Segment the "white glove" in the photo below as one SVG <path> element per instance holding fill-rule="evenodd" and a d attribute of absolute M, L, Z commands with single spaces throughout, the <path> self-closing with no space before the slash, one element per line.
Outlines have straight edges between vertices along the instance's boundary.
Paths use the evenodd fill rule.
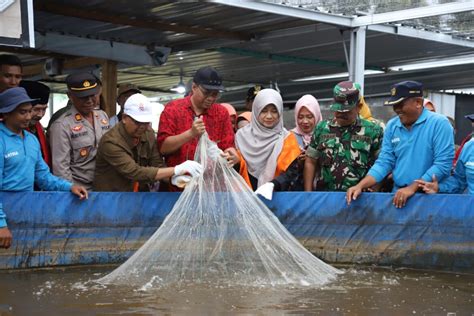
<path fill-rule="evenodd" d="M 218 159 L 223 152 L 221 149 L 219 149 L 217 145 L 213 144 L 207 149 L 207 153 L 208 157 L 215 161 L 216 160 Z"/>
<path fill-rule="evenodd" d="M 255 193 L 262 196 L 263 197 L 268 200 L 272 200 L 273 193 L 274 187 L 274 183 L 270 182 L 268 182 L 262 185 L 263 186 L 258 187 Z"/>
<path fill-rule="evenodd" d="M 199 163 L 194 161 L 188 160 L 184 162 L 176 166 L 175 165 L 174 174 L 177 175 L 183 175 L 188 174 L 194 177 L 198 176 L 202 173 L 203 169 L 202 165 Z"/>
<path fill-rule="evenodd" d="M 184 175 L 173 175 L 171 179 L 171 183 L 176 186 L 180 188 L 184 188 L 191 180 L 192 179 L 190 176 Z"/>

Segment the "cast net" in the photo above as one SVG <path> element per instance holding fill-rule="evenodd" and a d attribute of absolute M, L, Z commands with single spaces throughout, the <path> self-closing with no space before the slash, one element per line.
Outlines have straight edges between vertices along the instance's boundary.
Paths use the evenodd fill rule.
<path fill-rule="evenodd" d="M 138 251 L 123 264 L 112 272 L 99 280 L 100 283 L 137 286 L 144 289 L 180 283 L 200 283 L 259 286 L 264 285 L 321 285 L 335 278 L 339 271 L 315 257 L 298 242 L 284 227 L 274 215 L 246 184 L 243 179 L 233 168 L 229 168 L 225 159 L 220 156 L 216 145 L 205 133 L 200 139 L 194 159 L 203 165 L 204 171 L 202 175 L 193 179 L 186 187 L 170 213 L 156 232 Z"/>

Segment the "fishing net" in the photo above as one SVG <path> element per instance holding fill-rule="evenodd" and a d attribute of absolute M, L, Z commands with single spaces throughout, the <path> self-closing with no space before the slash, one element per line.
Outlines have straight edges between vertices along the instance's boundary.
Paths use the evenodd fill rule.
<path fill-rule="evenodd" d="M 233 168 L 229 168 L 225 159 L 220 156 L 217 146 L 204 134 L 200 139 L 194 159 L 203 165 L 204 170 L 202 175 L 191 180 L 170 213 L 156 232 L 136 253 L 117 269 L 99 280 L 100 283 L 138 286 L 144 289 L 180 283 L 205 283 L 229 285 L 247 285 L 252 286 L 288 284 L 297 285 L 321 285 L 333 279 L 339 271 L 315 257 L 298 242 L 284 227 L 268 208 L 260 200 Z"/>

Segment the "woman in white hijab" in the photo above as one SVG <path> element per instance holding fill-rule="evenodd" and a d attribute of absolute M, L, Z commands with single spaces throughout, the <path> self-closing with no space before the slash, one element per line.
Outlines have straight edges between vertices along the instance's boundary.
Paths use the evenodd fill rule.
<path fill-rule="evenodd" d="M 239 129 L 236 135 L 236 146 L 243 158 L 240 164 L 240 173 L 246 181 L 254 190 L 258 187 L 270 181 L 285 171 L 301 153 L 295 135 L 284 128 L 282 119 L 283 107 L 283 101 L 281 95 L 276 91 L 272 89 L 263 89 L 257 95 L 253 103 L 252 112 L 251 123 L 243 128 Z"/>

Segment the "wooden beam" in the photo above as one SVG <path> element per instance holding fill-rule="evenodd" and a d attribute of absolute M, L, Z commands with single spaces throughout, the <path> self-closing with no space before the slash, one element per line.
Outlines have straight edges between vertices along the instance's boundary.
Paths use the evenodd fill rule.
<path fill-rule="evenodd" d="M 173 23 L 153 17 L 141 17 L 135 16 L 133 20 L 128 16 L 112 12 L 105 13 L 89 8 L 85 9 L 80 7 L 76 7 L 68 5 L 67 6 L 57 2 L 41 0 L 33 2 L 35 10 L 51 13 L 59 15 L 110 23 L 120 25 L 127 25 L 142 28 L 179 33 L 193 34 L 206 37 L 215 38 L 221 38 L 234 39 L 244 41 L 250 41 L 254 35 L 241 32 L 224 31 L 202 26 L 188 25 Z"/>
<path fill-rule="evenodd" d="M 77 56 L 58 53 L 53 52 L 45 50 L 40 50 L 36 48 L 25 48 L 21 47 L 5 46 L 0 46 L 0 51 L 2 52 L 6 52 L 16 54 L 23 54 L 37 56 L 51 57 L 62 58 L 73 58 Z"/>
<path fill-rule="evenodd" d="M 117 88 L 117 62 L 108 60 L 102 64 L 102 94 L 105 104 L 102 105 L 102 109 L 107 113 L 109 117 L 111 117 L 116 114 L 116 104 L 117 94 L 116 96 Z"/>
<path fill-rule="evenodd" d="M 104 60 L 96 58 L 90 57 L 80 57 L 78 58 L 71 58 L 64 60 L 63 65 L 63 69 L 70 69 L 79 68 L 91 65 L 102 65 L 104 62 Z"/>
<path fill-rule="evenodd" d="M 23 66 L 23 70 L 22 73 L 23 77 L 31 77 L 35 76 L 40 75 L 45 78 L 43 62 L 42 64 L 37 64 L 25 66 Z"/>
<path fill-rule="evenodd" d="M 78 58 L 72 58 L 64 59 L 62 63 L 62 69 L 64 70 L 71 69 L 80 68 L 92 65 L 103 65 L 104 61 L 100 59 L 88 57 L 80 57 Z M 41 75 L 43 79 L 44 78 L 48 77 L 44 71 L 44 63 L 43 62 L 35 64 L 24 66 L 23 69 L 23 77 L 29 77 Z"/>

